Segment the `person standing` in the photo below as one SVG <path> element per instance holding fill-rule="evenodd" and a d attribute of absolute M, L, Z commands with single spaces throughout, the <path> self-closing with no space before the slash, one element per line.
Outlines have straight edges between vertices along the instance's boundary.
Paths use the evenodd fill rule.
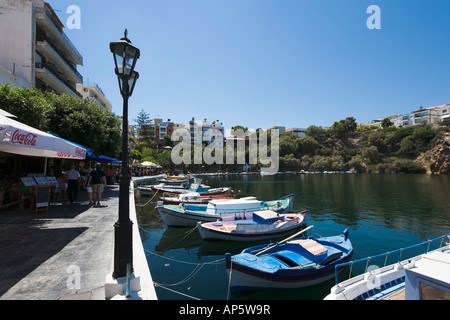
<path fill-rule="evenodd" d="M 72 163 L 71 168 L 70 170 L 65 172 L 65 175 L 68 181 L 67 180 L 68 185 L 68 189 L 67 187 L 69 201 L 72 203 L 77 200 L 78 196 L 79 182 L 80 175 L 78 171 L 76 170 L 75 169 L 75 164 Z"/>
<path fill-rule="evenodd" d="M 97 196 L 97 206 L 100 206 L 101 197 L 104 190 L 104 187 L 106 187 L 106 175 L 103 169 L 102 168 L 100 163 L 96 163 L 96 169 L 92 170 L 89 177 L 88 184 L 88 185 L 92 185 L 93 195 L 93 200 L 95 205 L 95 199 Z"/>
<path fill-rule="evenodd" d="M 106 170 L 105 170 L 107 182 L 107 185 L 111 185 L 112 183 L 112 178 L 113 172 L 109 166 L 107 166 Z"/>

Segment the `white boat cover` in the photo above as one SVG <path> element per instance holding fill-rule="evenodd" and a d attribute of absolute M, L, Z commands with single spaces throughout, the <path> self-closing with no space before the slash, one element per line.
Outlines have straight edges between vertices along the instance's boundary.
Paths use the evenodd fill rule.
<path fill-rule="evenodd" d="M 85 159 L 87 150 L 58 137 L 51 135 L 29 126 L 9 118 L 0 115 L 0 151 L 10 153 L 28 156 L 54 158 Z"/>

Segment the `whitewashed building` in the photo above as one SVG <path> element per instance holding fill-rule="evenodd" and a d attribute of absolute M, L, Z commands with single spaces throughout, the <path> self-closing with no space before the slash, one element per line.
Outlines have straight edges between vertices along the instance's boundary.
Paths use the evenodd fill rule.
<path fill-rule="evenodd" d="M 98 105 L 103 108 L 107 111 L 112 111 L 112 105 L 100 87 L 96 83 L 92 83 L 94 84 L 88 85 L 78 84 L 76 90 L 77 88 L 78 93 L 84 98 L 88 98 L 92 100 Z"/>
<path fill-rule="evenodd" d="M 77 70 L 77 66 L 83 64 L 83 59 L 81 55 L 63 31 L 64 26 L 50 5 L 42 0 L 0 0 L 0 66 L 12 75 L 29 85 L 45 91 L 50 91 L 58 93 L 68 93 L 80 99 L 81 96 L 76 89 L 76 83 L 83 83 L 83 78 Z"/>

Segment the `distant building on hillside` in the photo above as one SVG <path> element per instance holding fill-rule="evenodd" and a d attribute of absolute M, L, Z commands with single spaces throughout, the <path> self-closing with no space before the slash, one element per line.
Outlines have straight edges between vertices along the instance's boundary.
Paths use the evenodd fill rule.
<path fill-rule="evenodd" d="M 279 130 L 279 134 L 285 133 L 286 132 L 286 128 L 283 126 L 274 126 L 270 128 L 263 130 L 267 132 L 268 131 L 275 130 Z"/>
<path fill-rule="evenodd" d="M 290 128 L 285 131 L 286 133 L 290 133 L 296 135 L 298 137 L 305 137 L 306 135 L 306 130 L 308 129 L 302 128 Z"/>
<path fill-rule="evenodd" d="M 445 105 L 436 106 L 425 108 L 421 107 L 417 110 L 410 112 L 412 113 L 401 115 L 403 114 L 397 114 L 358 124 L 360 126 L 369 126 L 374 125 L 380 127 L 383 120 L 386 118 L 390 119 L 394 126 L 398 127 L 402 127 L 415 126 L 423 124 L 437 125 L 443 121 L 450 118 L 450 104 L 443 104 Z"/>

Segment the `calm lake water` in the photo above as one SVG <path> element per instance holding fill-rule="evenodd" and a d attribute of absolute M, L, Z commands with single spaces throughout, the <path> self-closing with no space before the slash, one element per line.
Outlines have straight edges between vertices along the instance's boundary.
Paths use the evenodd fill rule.
<path fill-rule="evenodd" d="M 203 177 L 211 187 L 232 186 L 236 193 L 243 196 L 257 196 L 264 200 L 273 200 L 289 194 L 295 194 L 294 211 L 308 210 L 307 223 L 315 227 L 307 233 L 317 237 L 338 235 L 346 228 L 350 229 L 349 235 L 354 248 L 354 260 L 413 245 L 450 232 L 450 176 L 411 175 L 331 174 L 282 174 L 273 176 L 263 176 L 255 175 L 241 176 Z M 166 288 L 156 287 L 159 300 L 173 300 L 197 298 L 202 300 L 251 299 L 322 299 L 327 295 L 334 284 L 334 280 L 312 287 L 296 290 L 229 293 L 224 257 L 226 252 L 239 253 L 243 249 L 260 243 L 244 243 L 209 241 L 202 240 L 197 230 L 190 228 L 167 228 L 161 220 L 155 208 L 155 202 L 141 208 L 149 199 L 144 197 L 137 202 L 137 213 L 143 242 L 153 280 Z M 366 266 L 355 266 L 353 272 L 363 271 Z M 343 271 L 339 279 L 348 278 L 348 271 Z M 405 253 L 403 258 L 422 253 L 418 252 Z"/>

